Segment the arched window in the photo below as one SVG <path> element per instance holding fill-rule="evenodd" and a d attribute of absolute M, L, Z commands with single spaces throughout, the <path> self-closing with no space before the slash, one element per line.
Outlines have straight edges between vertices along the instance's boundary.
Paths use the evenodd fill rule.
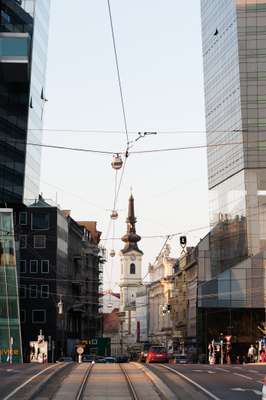
<path fill-rule="evenodd" d="M 135 274 L 135 270 L 136 268 L 134 263 L 131 263 L 130 266 L 130 274 Z"/>

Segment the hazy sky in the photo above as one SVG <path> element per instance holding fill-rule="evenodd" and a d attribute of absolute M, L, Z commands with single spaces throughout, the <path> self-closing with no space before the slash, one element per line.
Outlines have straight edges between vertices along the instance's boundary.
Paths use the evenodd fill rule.
<path fill-rule="evenodd" d="M 176 147 L 205 143 L 204 95 L 203 84 L 200 17 L 200 0 L 111 0 L 113 18 L 129 131 L 134 132 L 129 138 L 134 139 L 139 131 L 158 131 L 158 135 L 140 140 L 134 150 Z M 125 149 L 126 138 L 124 133 L 101 133 L 96 131 L 123 131 L 123 123 L 107 5 L 107 0 L 51 0 L 51 13 L 46 96 L 50 99 L 46 105 L 45 128 L 57 129 L 89 130 L 95 133 L 65 133 L 45 132 L 43 143 L 115 151 Z M 137 219 L 137 232 L 142 236 L 183 232 L 208 225 L 208 204 L 206 151 L 193 149 L 173 152 L 129 156 L 118 202 L 119 218 L 115 224 L 115 236 L 120 237 L 126 230 L 125 222 L 129 193 L 132 185 Z M 71 209 L 73 217 L 78 220 L 96 220 L 102 237 L 106 237 L 114 193 L 114 171 L 111 167 L 111 156 L 43 149 L 41 189 L 45 198 L 57 199 L 62 208 Z M 138 245 L 144 253 L 143 262 L 143 275 L 147 270 L 148 263 L 153 262 L 160 250 L 165 239 L 143 239 Z M 105 264 L 105 288 L 114 287 L 119 279 L 120 260 L 118 255 Z M 207 232 L 207 228 L 187 234 L 189 245 L 194 245 Z M 180 255 L 179 238 L 175 237 L 170 243 L 173 257 Z M 114 241 L 114 247 L 117 252 L 122 248 L 122 241 Z M 113 246 L 111 241 L 106 241 L 108 252 Z M 182 133 L 182 131 L 200 131 L 197 133 Z M 180 131 L 176 134 L 164 133 L 168 131 Z"/>

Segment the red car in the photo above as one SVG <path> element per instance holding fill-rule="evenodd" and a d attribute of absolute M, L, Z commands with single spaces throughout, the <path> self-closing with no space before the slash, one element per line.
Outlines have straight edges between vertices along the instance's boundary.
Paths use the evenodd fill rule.
<path fill-rule="evenodd" d="M 166 363 L 168 362 L 168 355 L 166 350 L 165 347 L 161 346 L 154 346 L 150 347 L 147 355 L 146 362 L 149 363 L 155 362 Z"/>

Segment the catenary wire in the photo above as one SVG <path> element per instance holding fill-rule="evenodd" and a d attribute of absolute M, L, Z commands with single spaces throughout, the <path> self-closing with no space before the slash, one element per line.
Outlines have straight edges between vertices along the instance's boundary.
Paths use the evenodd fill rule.
<path fill-rule="evenodd" d="M 119 67 L 118 56 L 117 50 L 115 37 L 114 30 L 112 15 L 111 8 L 110 0 L 107 0 L 110 23 L 112 38 L 115 60 L 117 75 L 118 83 L 119 87 L 120 97 L 122 109 L 123 118 L 124 126 L 127 142 L 127 149 L 128 147 L 129 141 L 128 130 L 126 114 L 125 108 L 125 104 L 122 86 L 120 71 Z"/>
<path fill-rule="evenodd" d="M 249 149 L 249 151 L 258 151 L 266 149 L 266 139 L 257 139 L 259 140 L 241 141 L 229 142 L 221 143 L 205 144 L 186 146 L 176 147 L 162 148 L 146 150 L 130 151 L 127 150 L 123 151 L 112 151 L 92 149 L 67 146 L 62 146 L 56 145 L 35 143 L 22 140 L 23 144 L 27 145 L 32 146 L 62 150 L 67 150 L 72 151 L 92 153 L 96 154 L 109 155 L 118 154 L 127 156 L 132 154 L 136 155 L 154 153 L 158 153 L 176 151 L 200 149 L 211 148 L 216 148 L 237 145 L 249 145 L 263 143 L 265 144 L 265 148 Z M 20 142 L 20 139 L 8 139 L 4 142 Z"/>
<path fill-rule="evenodd" d="M 119 130 L 105 130 L 93 129 L 95 130 L 89 129 L 67 129 L 45 128 L 29 128 L 28 131 L 39 132 L 43 132 L 60 133 L 64 134 L 67 133 L 72 134 L 70 133 L 75 133 L 102 134 L 120 134 L 125 131 Z M 245 130 L 238 129 L 230 130 L 206 130 L 208 129 L 202 130 L 162 130 L 154 129 L 159 134 L 185 134 L 189 133 L 193 134 L 200 133 L 198 134 L 215 133 L 237 133 L 248 132 Z M 141 130 L 135 131 L 128 131 L 128 135 L 135 135 Z"/>

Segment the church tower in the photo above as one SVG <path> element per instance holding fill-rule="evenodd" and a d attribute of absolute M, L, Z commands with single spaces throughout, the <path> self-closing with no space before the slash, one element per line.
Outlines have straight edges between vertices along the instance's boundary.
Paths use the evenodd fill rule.
<path fill-rule="evenodd" d="M 142 283 L 142 260 L 143 252 L 138 247 L 138 242 L 142 239 L 136 232 L 135 226 L 136 222 L 134 207 L 134 199 L 132 193 L 129 198 L 128 211 L 128 216 L 126 220 L 127 226 L 127 233 L 122 237 L 122 241 L 125 243 L 124 248 L 120 251 L 121 261 L 120 288 L 120 311 L 125 313 L 124 326 L 124 332 L 127 337 L 128 344 L 136 342 L 136 297 L 137 291 Z"/>

